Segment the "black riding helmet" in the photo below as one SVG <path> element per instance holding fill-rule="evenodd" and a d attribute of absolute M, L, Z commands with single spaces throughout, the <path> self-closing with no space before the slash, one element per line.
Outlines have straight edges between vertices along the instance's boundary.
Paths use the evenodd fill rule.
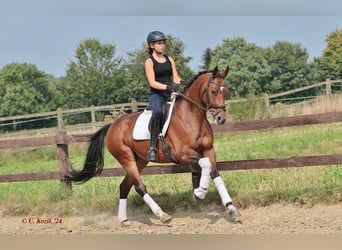
<path fill-rule="evenodd" d="M 166 41 L 167 39 L 165 35 L 160 31 L 153 31 L 149 33 L 147 37 L 147 42 L 148 44 L 153 43 L 157 41 Z"/>

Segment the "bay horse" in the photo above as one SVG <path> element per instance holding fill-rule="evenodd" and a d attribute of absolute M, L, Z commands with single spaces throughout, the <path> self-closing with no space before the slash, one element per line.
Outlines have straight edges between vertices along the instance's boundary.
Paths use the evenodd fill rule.
<path fill-rule="evenodd" d="M 199 186 L 193 190 L 194 197 L 199 200 L 203 200 L 208 190 L 210 178 L 214 181 L 223 205 L 227 210 L 229 215 L 233 217 L 240 215 L 233 203 L 222 178 L 216 166 L 216 155 L 213 146 L 213 132 L 206 115 L 208 111 L 212 114 L 218 124 L 224 124 L 226 117 L 225 98 L 228 92 L 228 88 L 224 80 L 229 72 L 229 66 L 223 71 L 219 73 L 217 65 L 212 71 L 200 72 L 186 87 L 183 94 L 179 93 L 180 97 L 175 102 L 172 115 L 167 133 L 164 139 L 175 159 L 182 164 L 195 164 L 200 170 Z M 163 211 L 148 193 L 140 174 L 147 164 L 147 152 L 150 140 L 133 140 L 133 129 L 140 112 L 134 113 L 126 114 L 101 128 L 91 137 L 83 169 L 78 171 L 73 170 L 65 177 L 69 180 L 82 183 L 100 174 L 104 165 L 104 143 L 112 155 L 125 170 L 126 174 L 119 188 L 120 192 L 118 215 L 119 222 L 124 224 L 128 221 L 127 214 L 127 198 L 133 184 L 136 191 L 159 219 L 164 223 L 168 222 L 173 218 Z M 172 162 L 161 152 L 161 142 L 158 141 L 158 163 L 168 163 Z"/>

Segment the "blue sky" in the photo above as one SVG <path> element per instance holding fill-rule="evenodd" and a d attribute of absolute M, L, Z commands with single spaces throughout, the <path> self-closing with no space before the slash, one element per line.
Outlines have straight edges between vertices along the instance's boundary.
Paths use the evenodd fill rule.
<path fill-rule="evenodd" d="M 341 15 L 341 8 L 342 4 L 340 0 L 249 0 L 178 0 L 89 0 L 11 0 L 9 1 L 2 1 L 0 12 L 1 15 L 72 15 L 145 15 L 181 15 L 185 16 L 192 15 L 206 16 L 227 15 L 325 15 Z"/>
<path fill-rule="evenodd" d="M 305 5 L 299 1 L 288 0 L 286 6 L 282 0 L 276 8 L 274 1 L 260 0 L 257 5 L 254 1 L 241 0 L 238 5 L 230 5 L 229 1 L 210 0 L 210 6 L 200 5 L 209 2 L 200 0 L 188 0 L 184 5 L 176 4 L 184 1 L 175 0 L 171 1 L 138 1 L 128 0 L 124 1 L 98 0 L 94 5 L 91 1 L 71 0 L 66 5 L 64 0 L 47 2 L 39 0 L 24 1 L 20 6 L 17 0 L 13 0 L 1 9 L 0 26 L 2 33 L 0 40 L 0 68 L 11 62 L 25 62 L 35 64 L 41 70 L 58 77 L 64 75 L 69 61 L 74 59 L 75 50 L 80 42 L 88 38 L 96 38 L 103 42 L 115 43 L 116 49 L 116 56 L 126 57 L 127 52 L 140 48 L 145 41 L 148 33 L 153 30 L 160 30 L 180 39 L 186 46 L 185 55 L 193 58 L 190 64 L 192 69 L 197 70 L 200 64 L 203 53 L 206 48 L 214 48 L 226 38 L 243 37 L 246 41 L 262 47 L 271 46 L 277 41 L 287 41 L 300 44 L 307 49 L 311 59 L 322 55 L 322 50 L 326 47 L 325 39 L 328 34 L 337 28 L 342 28 L 342 16 L 324 15 L 316 16 L 316 14 L 324 13 L 328 8 L 319 5 L 319 1 L 315 4 Z M 332 5 L 325 5 L 330 7 L 332 14 L 336 8 L 331 9 Z M 214 16 L 215 12 L 221 16 Z M 236 15 L 231 15 L 232 10 Z M 207 12 L 206 16 L 200 15 Z"/>

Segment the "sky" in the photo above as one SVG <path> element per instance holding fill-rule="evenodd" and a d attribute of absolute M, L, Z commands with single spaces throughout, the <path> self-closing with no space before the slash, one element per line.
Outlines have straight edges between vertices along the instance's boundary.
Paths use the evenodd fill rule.
<path fill-rule="evenodd" d="M 15 8 L 17 0 L 12 0 L 10 5 L 1 8 L 0 17 L 0 29 L 2 33 L 0 40 L 0 69 L 7 64 L 14 62 L 35 64 L 41 70 L 56 77 L 64 76 L 70 60 L 74 60 L 75 49 L 83 40 L 90 38 L 96 38 L 102 42 L 115 44 L 116 48 L 115 57 L 121 57 L 126 58 L 127 53 L 139 49 L 146 40 L 147 35 L 150 31 L 158 30 L 178 38 L 185 44 L 185 56 L 193 57 L 188 65 L 195 71 L 200 68 L 202 55 L 207 47 L 213 49 L 218 45 L 222 44 L 223 39 L 242 37 L 248 42 L 263 47 L 272 46 L 277 41 L 288 41 L 292 43 L 299 43 L 306 48 L 311 60 L 322 55 L 322 51 L 326 46 L 325 37 L 337 28 L 342 28 L 342 16 L 334 15 L 317 15 L 319 6 L 311 7 L 316 4 L 310 3 L 312 15 L 300 4 L 292 8 L 281 5 L 277 8 L 270 4 L 254 11 L 242 6 L 228 6 L 229 1 L 224 1 L 221 9 L 218 0 L 211 0 L 212 6 L 204 9 L 201 4 L 202 0 L 187 0 L 188 5 L 193 2 L 200 6 L 193 11 L 184 5 L 180 5 L 176 8 L 172 8 L 169 1 L 160 0 L 150 8 L 146 8 L 148 4 L 156 1 L 145 0 L 143 8 L 141 0 L 131 8 L 128 4 L 134 0 L 119 1 L 98 0 L 95 8 L 91 9 L 90 1 L 70 0 L 65 7 L 60 4 L 66 1 L 60 0 L 56 4 L 52 1 L 28 0 L 23 2 L 20 9 Z M 111 8 L 114 2 L 121 2 L 118 8 Z M 231 10 L 235 10 L 235 15 L 229 14 Z M 214 10 L 221 15 L 215 17 Z M 226 7 L 227 14 L 221 13 Z M 213 15 L 200 15 L 205 12 Z M 261 0 L 257 2 L 270 2 L 266 0 Z M 154 10 L 159 6 L 161 11 Z M 180 1 L 174 0 L 173 4 Z M 241 3 L 249 1 L 241 0 Z M 9 15 L 4 15 L 4 11 Z"/>

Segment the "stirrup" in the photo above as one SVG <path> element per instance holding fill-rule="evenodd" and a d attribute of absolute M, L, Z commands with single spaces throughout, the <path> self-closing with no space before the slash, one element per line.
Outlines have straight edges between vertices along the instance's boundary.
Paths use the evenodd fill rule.
<path fill-rule="evenodd" d="M 158 153 L 156 148 L 154 147 L 149 147 L 148 151 L 147 160 L 153 162 L 157 162 L 158 158 Z"/>

